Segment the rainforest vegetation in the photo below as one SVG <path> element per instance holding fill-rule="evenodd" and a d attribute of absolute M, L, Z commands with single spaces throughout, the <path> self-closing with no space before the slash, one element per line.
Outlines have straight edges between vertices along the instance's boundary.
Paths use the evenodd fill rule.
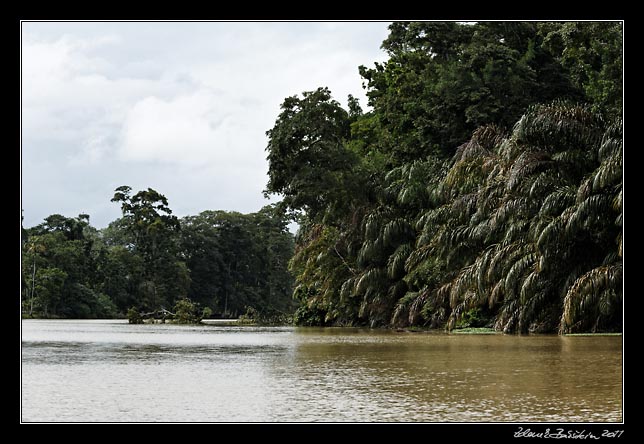
<path fill-rule="evenodd" d="M 325 86 L 285 99 L 273 128 L 267 131 L 268 182 L 264 194 L 281 196 L 281 202 L 250 214 L 210 210 L 180 219 L 172 215 L 166 198 L 151 188 L 133 194 L 129 186 L 118 187 L 113 198 L 123 215 L 101 231 L 92 227 L 86 214 L 71 218 L 55 214 L 22 234 L 22 302 L 25 315 L 51 317 L 109 317 L 123 315 L 130 309 L 145 311 L 176 307 L 186 313 L 187 301 L 223 317 L 252 313 L 293 313 L 297 325 L 419 327 L 444 329 L 490 327 L 503 332 L 552 332 L 621 331 L 623 296 L 623 147 L 622 124 L 623 28 L 620 22 L 444 22 L 395 22 L 382 46 L 389 60 L 359 69 L 368 98 L 366 112 L 352 95 L 345 110 Z M 300 224 L 295 239 L 286 228 L 291 220 Z"/>
<path fill-rule="evenodd" d="M 278 319 L 293 312 L 292 279 L 286 266 L 293 253 L 293 235 L 288 231 L 285 219 L 270 205 L 253 214 L 219 211 L 205 211 L 200 214 L 179 219 L 173 215 L 165 196 L 152 189 L 143 190 L 133 194 L 130 186 L 117 187 L 112 201 L 121 206 L 122 216 L 100 231 L 92 227 L 86 214 L 71 218 L 56 214 L 47 217 L 43 223 L 22 231 L 22 310 L 25 315 L 34 317 L 95 318 L 128 317 L 136 323 L 138 313 L 162 310 L 172 312 L 178 322 L 199 321 L 204 314 L 228 317 L 236 317 L 250 310 L 263 320 Z"/>
<path fill-rule="evenodd" d="M 623 251 L 622 24 L 614 22 L 552 23 L 510 22 L 475 23 L 393 23 L 382 47 L 390 57 L 386 62 L 359 68 L 369 100 L 366 113 L 351 95 L 345 110 L 324 87 L 286 98 L 273 128 L 268 131 L 269 180 L 265 192 L 282 195 L 281 208 L 300 224 L 290 269 L 296 278 L 294 296 L 300 304 L 294 319 L 302 325 L 426 326 L 431 328 L 488 327 L 507 332 L 621 331 Z"/>

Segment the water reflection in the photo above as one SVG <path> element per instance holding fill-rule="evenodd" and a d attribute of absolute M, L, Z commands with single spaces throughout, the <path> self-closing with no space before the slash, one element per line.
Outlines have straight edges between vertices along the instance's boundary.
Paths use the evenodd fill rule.
<path fill-rule="evenodd" d="M 585 337 L 416 334 L 353 329 L 275 328 L 236 328 L 215 326 L 131 325 L 111 322 L 23 321 L 22 376 L 22 412 L 24 421 L 454 421 L 511 421 L 596 422 L 621 421 L 621 337 Z"/>

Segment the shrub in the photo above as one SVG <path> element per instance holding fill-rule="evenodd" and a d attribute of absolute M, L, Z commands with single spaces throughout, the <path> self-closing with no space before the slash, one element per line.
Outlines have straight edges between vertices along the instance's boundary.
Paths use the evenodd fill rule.
<path fill-rule="evenodd" d="M 131 307 L 127 312 L 127 316 L 129 324 L 142 324 L 143 322 L 143 318 L 142 318 L 140 313 L 139 312 L 135 307 Z"/>

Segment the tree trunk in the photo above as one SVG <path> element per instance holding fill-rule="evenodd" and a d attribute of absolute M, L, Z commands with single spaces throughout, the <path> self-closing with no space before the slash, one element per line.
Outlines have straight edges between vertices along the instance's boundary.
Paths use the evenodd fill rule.
<path fill-rule="evenodd" d="M 35 280 L 36 264 L 35 255 L 34 258 L 33 264 L 32 279 L 32 284 L 30 302 L 30 309 L 29 314 L 31 318 L 33 311 L 34 294 L 35 288 Z"/>

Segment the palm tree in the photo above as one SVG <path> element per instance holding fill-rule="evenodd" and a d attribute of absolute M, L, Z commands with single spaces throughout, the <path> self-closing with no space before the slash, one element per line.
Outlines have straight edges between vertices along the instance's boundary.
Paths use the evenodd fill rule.
<path fill-rule="evenodd" d="M 404 326 L 418 324 L 453 329 L 476 312 L 485 323 L 505 332 L 601 330 L 619 328 L 622 299 L 622 121 L 609 125 L 588 106 L 560 102 L 530 107 L 508 134 L 493 125 L 479 128 L 448 162 L 436 157 L 405 163 L 390 170 L 380 181 L 373 181 L 365 195 L 372 196 L 343 218 L 304 225 L 290 269 L 297 275 L 298 293 L 309 310 L 324 312 L 324 323 Z"/>
<path fill-rule="evenodd" d="M 452 329 L 467 311 L 479 308 L 495 313 L 494 327 L 506 331 L 548 331 L 559 327 L 561 332 L 588 327 L 586 320 L 593 319 L 592 329 L 614 324 L 621 302 L 621 122 L 606 128 L 600 116 L 583 106 L 557 102 L 550 105 L 532 107 L 521 119 L 507 138 L 493 128 L 484 128 L 475 133 L 471 141 L 459 148 L 440 187 L 445 204 L 422 214 L 416 223 L 422 226 L 416 246 L 407 263 L 408 275 L 418 275 L 422 269 L 434 268 L 437 272 L 427 278 L 427 286 L 403 303 L 416 308 L 410 312 L 410 322 L 424 309 L 426 313 L 436 312 L 439 307 L 449 312 L 446 328 Z"/>

